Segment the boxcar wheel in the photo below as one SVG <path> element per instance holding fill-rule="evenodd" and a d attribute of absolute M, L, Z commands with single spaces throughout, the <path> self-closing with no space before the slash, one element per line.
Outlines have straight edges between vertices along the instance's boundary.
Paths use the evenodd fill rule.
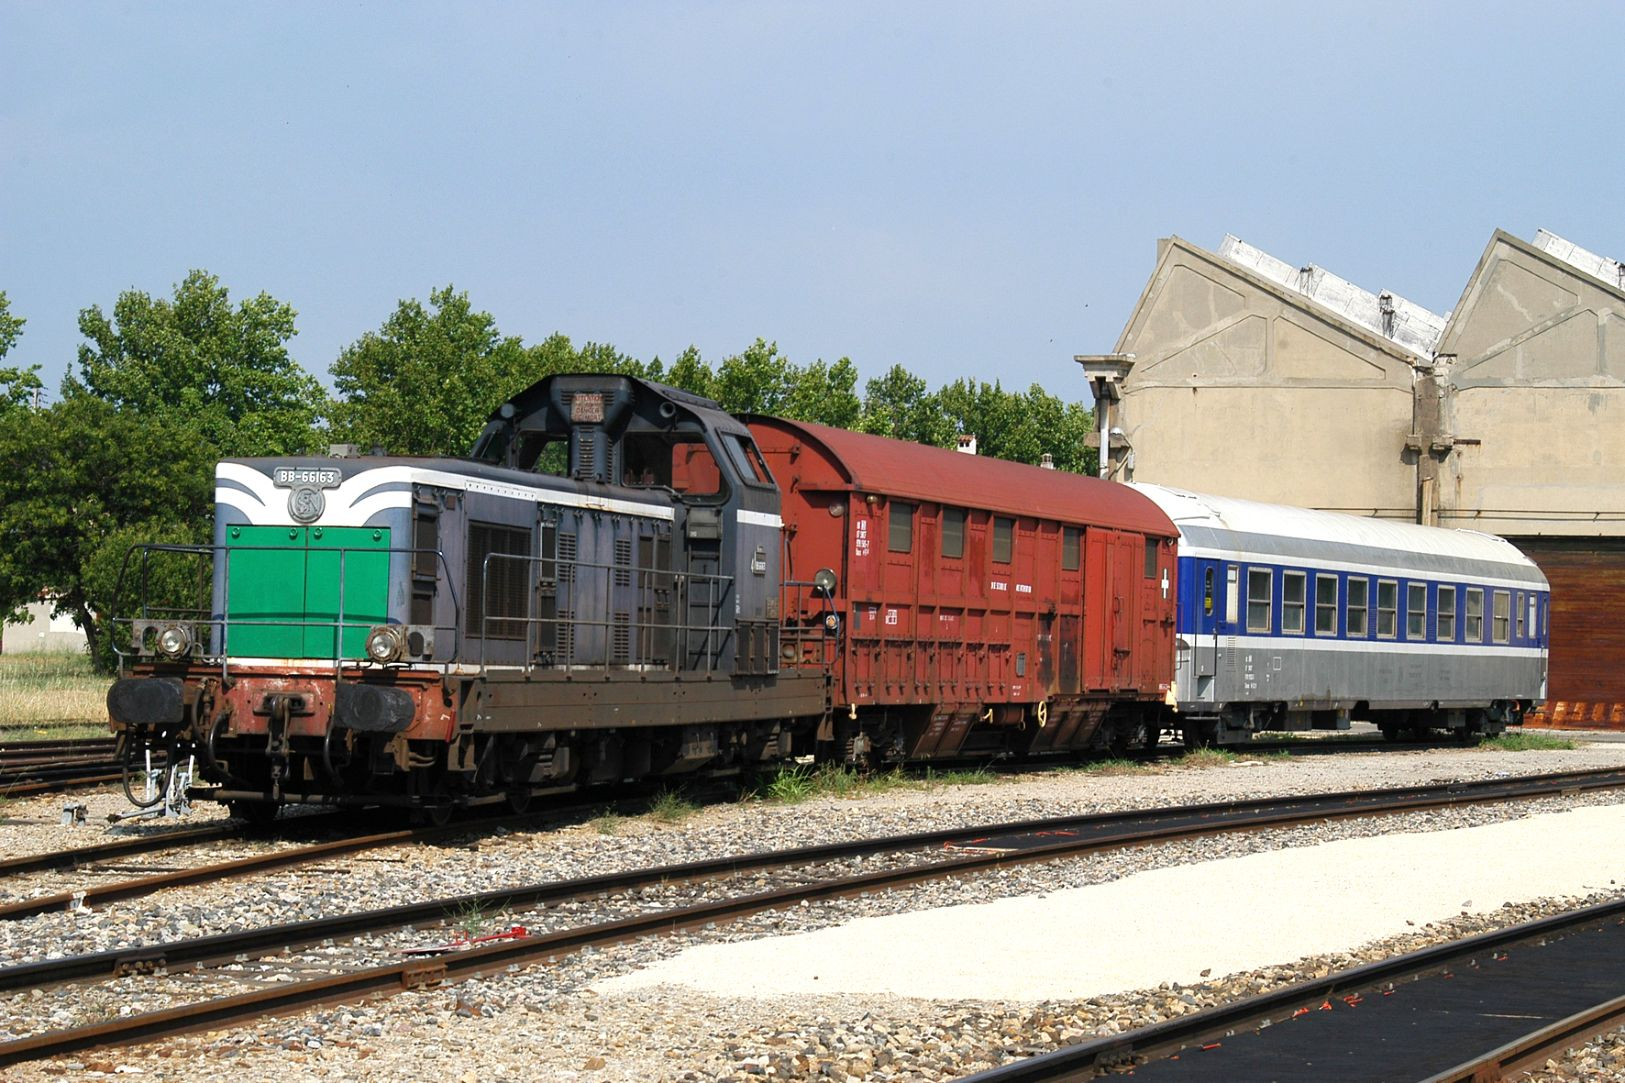
<path fill-rule="evenodd" d="M 279 805 L 271 801 L 261 800 L 234 800 L 227 803 L 229 816 L 240 819 L 252 826 L 261 827 L 266 826 L 273 822 L 279 809 Z"/>

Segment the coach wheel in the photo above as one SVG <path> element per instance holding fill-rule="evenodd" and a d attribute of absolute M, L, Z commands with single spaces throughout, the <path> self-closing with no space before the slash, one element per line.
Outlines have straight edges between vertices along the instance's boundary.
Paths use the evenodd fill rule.
<path fill-rule="evenodd" d="M 525 814 L 531 806 L 532 796 L 530 789 L 523 786 L 517 786 L 508 790 L 505 794 L 505 807 L 508 812 L 515 815 Z"/>
<path fill-rule="evenodd" d="M 1396 741 L 1400 738 L 1402 730 L 1400 726 L 1387 724 L 1380 725 L 1380 730 L 1384 740 L 1391 742 Z"/>

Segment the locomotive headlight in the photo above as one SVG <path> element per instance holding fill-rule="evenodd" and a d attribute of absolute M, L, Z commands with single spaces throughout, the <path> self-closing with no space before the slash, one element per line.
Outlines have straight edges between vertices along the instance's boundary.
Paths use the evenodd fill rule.
<path fill-rule="evenodd" d="M 405 636 L 401 628 L 394 626 L 379 626 L 370 631 L 365 644 L 368 657 L 379 664 L 388 663 L 399 659 L 403 656 L 405 648 Z"/>
<path fill-rule="evenodd" d="M 190 630 L 183 625 L 173 624 L 162 628 L 156 640 L 156 649 L 161 655 L 171 658 L 181 658 L 192 648 L 192 638 Z"/>

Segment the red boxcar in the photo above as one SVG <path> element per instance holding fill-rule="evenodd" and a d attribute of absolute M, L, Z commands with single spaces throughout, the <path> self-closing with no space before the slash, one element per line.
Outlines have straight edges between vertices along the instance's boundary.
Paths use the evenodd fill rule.
<path fill-rule="evenodd" d="M 1177 529 L 1154 504 L 1126 486 L 811 424 L 752 416 L 747 421 L 782 491 L 787 580 L 809 583 L 820 569 L 834 573 L 832 599 L 807 591 L 786 594 L 783 620 L 788 629 L 836 619 L 835 723 L 824 735 L 857 756 L 929 758 L 1011 751 L 1084 750 L 1130 743 L 1153 728 L 1172 675 Z"/>

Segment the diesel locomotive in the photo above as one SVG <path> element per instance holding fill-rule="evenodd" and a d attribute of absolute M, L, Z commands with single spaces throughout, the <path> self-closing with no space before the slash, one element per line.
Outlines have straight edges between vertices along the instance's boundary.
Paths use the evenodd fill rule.
<path fill-rule="evenodd" d="M 1494 538 L 1269 508 L 1249 513 L 1222 500 L 1129 486 L 799 422 L 729 415 L 708 399 L 634 377 L 582 374 L 549 377 L 497 407 L 468 458 L 308 457 L 223 461 L 217 466 L 214 540 L 208 547 L 140 546 L 127 559 L 127 584 L 168 585 L 163 568 L 191 562 L 206 574 L 207 598 L 189 603 L 144 593 L 121 629 L 123 667 L 108 696 L 110 720 L 132 765 L 154 749 L 199 768 L 192 794 L 260 819 L 289 803 L 395 805 L 440 821 L 458 807 L 497 803 L 521 811 L 538 795 L 596 784 L 823 760 L 865 764 L 1042 753 L 1120 752 L 1175 728 L 1189 740 L 1231 739 L 1268 726 L 1340 727 L 1359 714 L 1392 728 L 1440 726 L 1490 731 L 1519 719 L 1544 685 L 1545 581 L 1515 549 Z"/>

